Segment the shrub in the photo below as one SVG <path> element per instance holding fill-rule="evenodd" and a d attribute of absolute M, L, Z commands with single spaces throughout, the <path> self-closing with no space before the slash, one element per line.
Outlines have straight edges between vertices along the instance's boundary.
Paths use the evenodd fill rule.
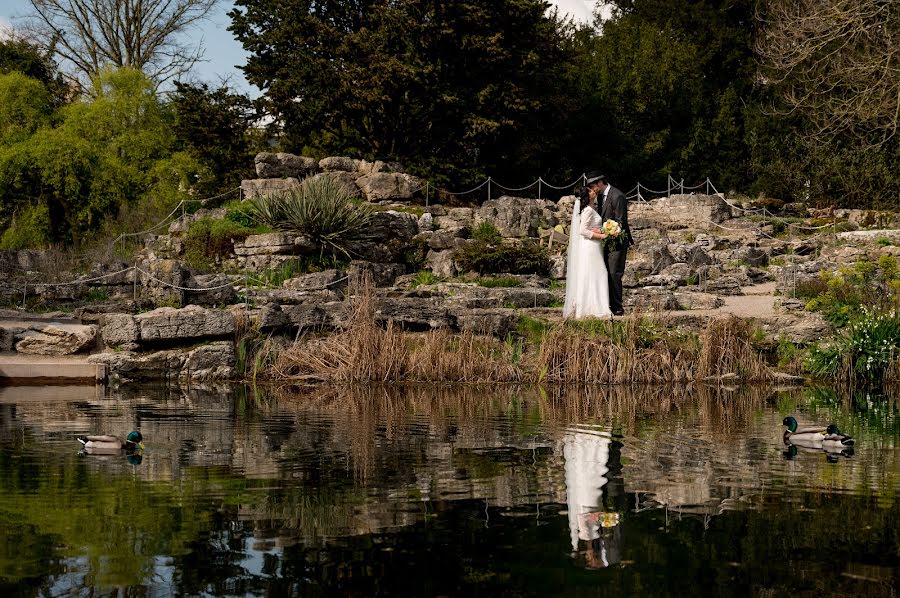
<path fill-rule="evenodd" d="M 442 280 L 432 272 L 428 270 L 420 270 L 416 275 L 411 284 L 412 289 L 420 286 L 436 284 Z"/>
<path fill-rule="evenodd" d="M 307 236 L 323 250 L 335 255 L 350 256 L 353 242 L 365 238 L 374 210 L 366 204 L 356 203 L 347 188 L 333 178 L 327 177 L 313 177 L 303 180 L 299 187 L 287 193 L 252 199 L 248 201 L 250 211 L 257 222 L 276 229 Z"/>
<path fill-rule="evenodd" d="M 491 244 L 498 244 L 502 242 L 502 237 L 499 231 L 492 222 L 486 220 L 479 223 L 479 225 L 472 230 L 471 238 Z"/>
<path fill-rule="evenodd" d="M 480 240 L 476 240 L 456 250 L 453 257 L 462 271 L 472 271 L 482 274 L 502 273 L 521 274 L 533 274 L 548 275 L 550 270 L 550 263 L 545 249 L 535 242 L 493 244 Z"/>
<path fill-rule="evenodd" d="M 821 271 L 819 281 L 810 281 L 798 285 L 796 296 L 809 299 L 806 305 L 807 310 L 821 312 L 826 319 L 837 327 L 845 326 L 860 313 L 860 309 L 865 306 L 876 307 L 883 311 L 896 306 L 900 283 L 896 258 L 890 255 L 882 255 L 876 262 L 860 261 L 851 266 L 844 266 L 836 272 Z"/>
<path fill-rule="evenodd" d="M 42 248 L 48 246 L 50 233 L 50 222 L 48 208 L 43 202 L 22 207 L 20 212 L 14 217 L 9 227 L 5 230 L 0 238 L 0 250 L 14 250 L 30 248 Z"/>
<path fill-rule="evenodd" d="M 522 286 L 522 281 L 516 277 L 508 276 L 503 276 L 499 277 L 483 277 L 479 278 L 475 281 L 478 286 L 489 288 L 501 288 L 518 287 Z"/>
<path fill-rule="evenodd" d="M 218 258 L 226 257 L 234 252 L 234 241 L 241 241 L 250 235 L 260 231 L 239 224 L 227 219 L 217 220 L 209 218 L 201 218 L 191 224 L 184 238 L 185 260 L 191 268 L 197 271 L 207 271 L 211 269 Z"/>
<path fill-rule="evenodd" d="M 832 344 L 823 348 L 816 346 L 811 348 L 806 367 L 809 372 L 819 376 L 836 377 L 840 380 L 848 383 L 889 381 L 898 377 L 897 357 L 900 352 L 900 313 L 893 310 L 885 312 L 863 308 L 860 316 L 852 322 Z"/>

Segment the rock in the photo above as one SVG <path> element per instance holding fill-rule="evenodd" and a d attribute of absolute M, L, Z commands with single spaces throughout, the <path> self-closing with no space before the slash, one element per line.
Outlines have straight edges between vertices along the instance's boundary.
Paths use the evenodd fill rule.
<path fill-rule="evenodd" d="M 285 153 L 272 153 L 264 152 L 256 155 L 255 164 L 257 174 L 261 179 L 282 178 L 291 177 L 301 179 L 315 173 L 318 167 L 318 162 L 311 158 Z"/>
<path fill-rule="evenodd" d="M 658 274 L 676 261 L 669 249 L 667 242 L 663 240 L 653 240 L 651 241 L 642 241 L 638 246 L 637 255 L 633 258 L 633 262 L 643 262 L 647 264 L 647 268 L 651 274 Z"/>
<path fill-rule="evenodd" d="M 403 329 L 414 331 L 425 331 L 439 328 L 450 327 L 454 320 L 447 309 L 440 300 L 434 299 L 404 298 L 394 298 L 390 299 L 378 299 L 375 320 L 380 323 L 392 322 Z"/>
<path fill-rule="evenodd" d="M 669 250 L 675 261 L 686 263 L 694 268 L 704 265 L 708 265 L 713 263 L 713 259 L 707 254 L 701 246 L 695 243 L 688 245 L 673 244 L 669 245 Z"/>
<path fill-rule="evenodd" d="M 100 332 L 102 340 L 105 346 L 129 351 L 137 350 L 140 340 L 140 331 L 134 316 L 129 314 L 113 313 L 102 315 L 100 323 Z"/>
<path fill-rule="evenodd" d="M 486 201 L 475 214 L 474 223 L 475 228 L 483 221 L 491 222 L 500 232 L 502 236 L 511 238 L 537 237 L 539 227 L 551 228 L 558 223 L 554 213 L 548 208 L 556 206 L 553 202 L 507 196 Z"/>
<path fill-rule="evenodd" d="M 367 201 L 372 202 L 395 200 L 410 200 L 423 186 L 417 178 L 401 173 L 376 172 L 371 174 L 367 174 L 357 179 L 356 183 Z"/>
<path fill-rule="evenodd" d="M 550 278 L 557 280 L 565 279 L 566 275 L 566 255 L 562 254 L 558 254 L 549 256 L 550 266 Z"/>
<path fill-rule="evenodd" d="M 759 267 L 764 267 L 769 265 L 769 258 L 768 254 L 758 248 L 746 246 L 735 250 L 731 253 L 731 260 L 738 261 L 750 266 Z"/>
<path fill-rule="evenodd" d="M 369 162 L 365 160 L 359 160 L 357 168 L 358 172 L 364 175 L 368 175 L 380 173 L 398 173 L 404 170 L 401 164 L 394 162 L 386 162 L 379 160 L 373 162 Z"/>
<path fill-rule="evenodd" d="M 48 325 L 37 330 L 30 329 L 23 332 L 21 338 L 15 346 L 17 352 L 32 355 L 71 355 L 93 347 L 96 341 L 97 331 L 95 326 L 67 325 L 63 328 L 52 325 Z"/>
<path fill-rule="evenodd" d="M 721 276 L 704 281 L 703 287 L 705 291 L 716 293 L 722 295 L 740 295 L 742 292 L 740 280 L 732 276 Z"/>
<path fill-rule="evenodd" d="M 438 251 L 430 250 L 426 256 L 426 263 L 428 267 L 437 277 L 448 278 L 455 276 L 458 270 L 453 259 L 454 250 L 448 250 Z"/>
<path fill-rule="evenodd" d="M 372 277 L 373 282 L 376 287 L 387 287 L 392 286 L 397 278 L 406 273 L 406 269 L 404 265 L 399 263 L 376 263 L 359 260 L 354 260 L 350 265 L 348 272 L 349 279 L 354 280 L 363 275 L 364 272 L 368 272 Z"/>
<path fill-rule="evenodd" d="M 232 315 L 229 311 L 207 309 L 197 306 L 188 306 L 181 309 L 165 307 L 135 316 L 140 332 L 141 343 L 180 342 L 201 339 L 209 339 L 225 337 L 234 333 L 234 320 Z"/>
<path fill-rule="evenodd" d="M 360 196 L 360 189 L 356 183 L 359 176 L 358 173 L 339 171 L 328 172 L 315 175 L 311 178 L 327 178 L 333 181 L 351 197 L 356 198 Z"/>
<path fill-rule="evenodd" d="M 275 232 L 248 236 L 245 240 L 234 243 L 234 251 L 236 255 L 243 257 L 261 255 L 305 255 L 314 252 L 317 248 L 313 242 L 305 237 L 283 232 Z"/>
<path fill-rule="evenodd" d="M 185 304 L 185 293 L 184 288 L 188 287 L 190 273 L 181 261 L 172 259 L 159 259 L 143 263 L 143 268 L 147 273 L 138 273 L 140 277 L 139 293 L 141 298 L 150 300 L 157 303 L 181 305 Z"/>
<path fill-rule="evenodd" d="M 187 281 L 187 287 L 191 289 L 210 289 L 202 291 L 189 290 L 185 292 L 185 302 L 197 305 L 209 306 L 218 305 L 227 305 L 233 303 L 237 298 L 237 293 L 228 276 L 224 274 L 208 274 L 206 275 L 195 275 Z"/>
<path fill-rule="evenodd" d="M 864 241 L 865 242 L 873 242 L 880 238 L 886 238 L 893 242 L 900 242 L 900 230 L 886 229 L 881 229 L 877 230 L 870 230 L 850 231 L 837 233 L 837 238 L 847 241 L 856 242 Z"/>
<path fill-rule="evenodd" d="M 236 358 L 234 343 L 230 341 L 219 341 L 200 346 L 187 354 L 178 377 L 182 379 L 188 379 L 196 381 L 217 380 L 234 378 L 236 374 L 235 370 Z"/>
<path fill-rule="evenodd" d="M 290 320 L 279 304 L 271 303 L 262 306 L 256 314 L 256 321 L 258 326 L 261 331 L 269 331 L 289 326 Z"/>
<path fill-rule="evenodd" d="M 379 243 L 407 243 L 419 233 L 418 226 L 418 220 L 414 214 L 389 210 L 374 213 L 365 233 L 368 241 Z"/>
<path fill-rule="evenodd" d="M 345 302 L 334 301 L 323 303 L 312 303 L 293 305 L 282 305 L 281 308 L 290 325 L 302 331 L 326 329 L 334 329 L 347 319 L 347 308 Z"/>
<path fill-rule="evenodd" d="M 418 227 L 420 233 L 429 232 L 433 231 L 435 226 L 434 219 L 431 213 L 426 212 L 421 215 L 418 220 Z"/>
<path fill-rule="evenodd" d="M 427 236 L 427 243 L 430 249 L 437 251 L 441 251 L 449 249 L 456 249 L 466 244 L 465 240 L 458 236 L 455 232 L 451 231 L 439 230 Z"/>
<path fill-rule="evenodd" d="M 297 178 L 291 177 L 283 179 L 256 179 L 242 180 L 240 187 L 243 199 L 251 199 L 273 195 L 279 195 L 290 191 L 299 187 L 299 182 Z"/>
<path fill-rule="evenodd" d="M 331 269 L 320 272 L 307 274 L 286 280 L 282 285 L 284 289 L 292 291 L 311 291 L 328 290 L 339 291 L 344 289 L 347 285 L 347 276 L 341 271 L 334 269 Z"/>
<path fill-rule="evenodd" d="M 347 157 L 326 157 L 319 161 L 319 166 L 322 170 L 327 172 L 338 171 L 342 171 L 356 174 L 360 164 L 360 160 Z"/>
<path fill-rule="evenodd" d="M 445 209 L 441 206 L 434 206 L 431 208 L 440 208 L 440 211 L 445 213 L 439 215 L 438 212 L 432 212 L 436 219 L 439 230 L 448 232 L 458 235 L 468 231 L 472 229 L 474 218 L 474 210 L 471 208 L 457 208 Z"/>
<path fill-rule="evenodd" d="M 450 312 L 456 319 L 456 329 L 462 332 L 470 332 L 480 335 L 493 336 L 504 340 L 516 328 L 519 317 L 513 309 L 463 309 Z"/>
<path fill-rule="evenodd" d="M 13 351 L 15 348 L 16 337 L 25 332 L 25 328 L 11 327 L 2 326 L 4 327 L 0 327 L 0 351 L 5 352 Z"/>
<path fill-rule="evenodd" d="M 320 304 L 335 301 L 339 301 L 342 296 L 330 288 L 326 290 L 304 290 L 296 291 L 284 289 L 258 290 L 251 291 L 249 294 L 253 301 L 260 304 L 271 303 L 277 303 L 283 306 L 288 305 L 299 305 Z M 340 283 L 334 286 L 340 287 Z"/>
<path fill-rule="evenodd" d="M 682 292 L 676 291 L 673 296 L 682 310 L 707 310 L 716 309 L 724 305 L 724 301 L 720 296 L 708 293 L 700 292 Z"/>
<path fill-rule="evenodd" d="M 819 313 L 801 312 L 789 314 L 779 315 L 759 321 L 761 328 L 773 337 L 784 337 L 792 342 L 805 344 L 818 341 L 831 335 L 835 330 Z"/>

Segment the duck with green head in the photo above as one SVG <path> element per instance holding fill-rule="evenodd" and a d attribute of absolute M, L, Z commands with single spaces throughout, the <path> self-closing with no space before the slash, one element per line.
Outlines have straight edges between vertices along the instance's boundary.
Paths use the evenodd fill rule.
<path fill-rule="evenodd" d="M 843 450 L 854 445 L 855 441 L 849 436 L 842 434 L 835 424 L 831 424 L 825 427 L 808 427 L 799 429 L 796 419 L 792 416 L 787 416 L 782 422 L 786 429 L 783 436 L 784 443 L 819 448 Z"/>
<path fill-rule="evenodd" d="M 114 435 L 102 435 L 80 436 L 76 439 L 83 445 L 85 452 L 93 454 L 112 454 L 121 452 L 132 453 L 143 450 L 143 438 L 140 432 L 136 431 L 131 431 L 124 440 Z"/>

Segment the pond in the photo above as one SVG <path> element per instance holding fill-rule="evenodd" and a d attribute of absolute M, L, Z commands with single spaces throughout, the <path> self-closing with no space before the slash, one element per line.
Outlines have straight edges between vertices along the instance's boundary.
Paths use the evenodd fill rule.
<path fill-rule="evenodd" d="M 302 394 L 229 387 L 197 389 L 125 387 L 113 390 L 80 387 L 0 388 L 0 596 L 338 595 L 453 596 L 642 595 L 895 596 L 900 576 L 900 514 L 895 490 L 900 479 L 900 419 L 895 399 L 862 392 L 849 395 L 826 389 L 715 388 L 573 389 L 419 386 L 404 388 L 318 389 Z M 791 413 L 802 423 L 835 423 L 858 440 L 853 452 L 791 451 L 783 445 L 781 419 Z M 147 445 L 142 455 L 80 455 L 76 434 L 125 433 L 139 428 Z"/>

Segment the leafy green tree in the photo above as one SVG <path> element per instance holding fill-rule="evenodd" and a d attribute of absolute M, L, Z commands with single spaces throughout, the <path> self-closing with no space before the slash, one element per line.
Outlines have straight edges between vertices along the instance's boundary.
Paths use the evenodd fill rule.
<path fill-rule="evenodd" d="M 554 143 L 541 142 L 535 135 L 553 132 L 563 93 L 558 76 L 567 60 L 564 41 L 567 29 L 551 14 L 543 0 L 329 0 L 286 3 L 275 0 L 237 0 L 230 29 L 250 55 L 244 70 L 249 81 L 264 91 L 269 111 L 276 117 L 285 150 L 321 154 L 329 153 L 398 160 L 420 172 L 454 175 L 454 181 L 493 174 L 532 174 Z"/>
<path fill-rule="evenodd" d="M 7 74 L 13 72 L 17 72 L 39 81 L 45 86 L 53 107 L 58 107 L 65 103 L 70 95 L 70 90 L 56 64 L 49 55 L 36 46 L 25 40 L 15 37 L 0 40 L 0 74 Z"/>
<path fill-rule="evenodd" d="M 6 248 L 32 246 L 38 238 L 47 242 L 79 245 L 91 238 L 92 234 L 115 219 L 125 209 L 140 206 L 136 213 L 147 219 L 172 206 L 185 196 L 202 170 L 196 160 L 176 152 L 171 115 L 153 91 L 152 84 L 139 70 L 107 71 L 96 79 L 93 96 L 63 107 L 54 117 L 57 126 L 43 126 L 28 138 L 0 147 L 0 214 L 7 228 L 3 243 Z M 21 230 L 39 225 L 47 227 L 44 231 Z"/>
<path fill-rule="evenodd" d="M 0 146 L 12 144 L 29 138 L 39 128 L 48 123 L 52 111 L 49 94 L 46 87 L 39 81 L 18 72 L 12 72 L 8 74 L 0 74 Z"/>
<path fill-rule="evenodd" d="M 253 126 L 256 116 L 252 101 L 244 95 L 233 93 L 226 85 L 212 90 L 206 84 L 198 85 L 176 82 L 176 89 L 171 98 L 171 105 L 175 119 L 174 130 L 177 148 L 195 155 L 207 168 L 208 176 L 197 182 L 198 192 L 205 196 L 211 196 L 236 188 L 244 178 L 253 178 L 253 155 L 262 148 L 262 138 Z"/>

